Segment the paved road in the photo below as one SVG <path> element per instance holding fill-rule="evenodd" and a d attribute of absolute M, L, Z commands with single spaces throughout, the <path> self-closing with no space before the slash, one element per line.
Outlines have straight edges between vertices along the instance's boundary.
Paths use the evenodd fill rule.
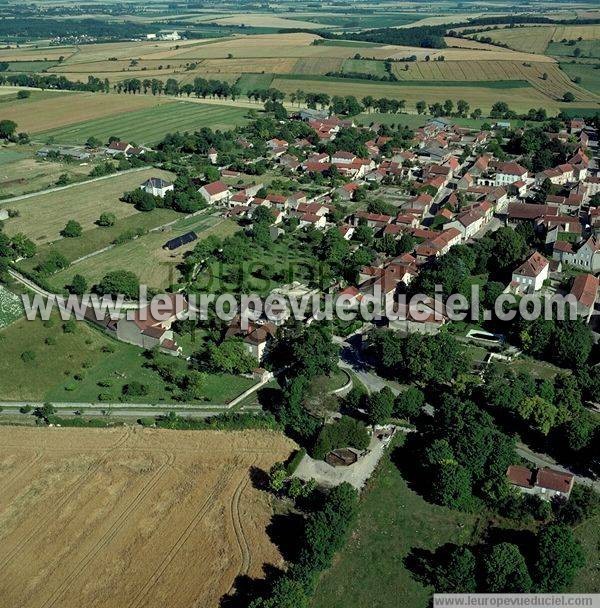
<path fill-rule="evenodd" d="M 74 416 L 78 411 L 84 416 L 104 416 L 104 412 L 109 411 L 111 417 L 133 417 L 137 418 L 149 416 L 155 416 L 165 413 L 173 412 L 180 416 L 199 418 L 206 418 L 225 413 L 231 408 L 227 405 L 213 405 L 206 407 L 185 404 L 179 405 L 124 404 L 120 404 L 64 403 L 55 405 L 58 415 Z M 20 414 L 20 408 L 29 404 L 32 408 L 43 407 L 43 402 L 0 402 L 0 416 Z M 241 408 L 246 412 L 261 412 L 260 408 Z"/>

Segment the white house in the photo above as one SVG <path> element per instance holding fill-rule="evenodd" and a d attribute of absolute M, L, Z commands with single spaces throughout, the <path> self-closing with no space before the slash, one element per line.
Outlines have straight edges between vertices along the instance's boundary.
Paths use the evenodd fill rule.
<path fill-rule="evenodd" d="M 167 192 L 174 190 L 174 184 L 165 180 L 158 178 L 152 177 L 145 181 L 139 188 L 150 194 L 164 198 Z"/>
<path fill-rule="evenodd" d="M 544 281 L 548 278 L 549 270 L 549 261 L 542 255 L 538 252 L 535 252 L 520 266 L 513 272 L 511 286 L 515 291 L 525 293 L 532 293 L 538 291 L 542 288 Z"/>
<path fill-rule="evenodd" d="M 600 239 L 592 236 L 575 251 L 573 247 L 570 243 L 558 241 L 555 244 L 553 252 L 553 258 L 581 269 L 593 274 L 600 272 Z"/>
<path fill-rule="evenodd" d="M 494 181 L 496 186 L 502 186 L 511 184 L 517 181 L 525 181 L 528 176 L 528 170 L 515 162 L 497 162 L 495 166 L 496 173 Z"/>

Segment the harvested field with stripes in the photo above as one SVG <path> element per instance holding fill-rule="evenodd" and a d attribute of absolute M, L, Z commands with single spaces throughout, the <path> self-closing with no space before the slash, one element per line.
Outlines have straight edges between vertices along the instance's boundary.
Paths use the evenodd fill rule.
<path fill-rule="evenodd" d="M 105 142 L 112 134 L 126 140 L 135 142 L 139 145 L 149 145 L 158 142 L 168 133 L 198 130 L 205 125 L 215 129 L 227 129 L 246 122 L 247 109 L 233 106 L 205 104 L 193 101 L 175 101 L 166 99 L 161 105 L 132 112 L 124 112 L 120 114 L 78 123 L 44 132 L 43 139 L 53 138 L 55 142 L 79 144 L 84 143 L 91 135 Z M 111 95 L 111 97 L 128 99 L 130 95 Z M 133 97 L 153 99 L 152 95 Z M 108 96 L 98 95 L 102 100 Z"/>
<path fill-rule="evenodd" d="M 555 63 L 531 63 L 526 65 L 522 62 L 512 61 L 473 61 L 420 62 L 394 63 L 393 68 L 394 73 L 398 79 L 410 81 L 414 80 L 455 82 L 460 81 L 501 81 L 526 82 L 552 99 L 559 100 L 566 91 L 572 91 L 578 101 L 597 101 L 596 96 L 573 84 L 569 77 Z"/>
<path fill-rule="evenodd" d="M 302 74 L 323 74 L 340 71 L 346 60 L 342 58 L 326 57 L 312 57 L 310 58 L 301 58 L 297 60 L 292 71 L 293 73 Z"/>
<path fill-rule="evenodd" d="M 0 583 L 0 594 L 5 604 L 24 608 L 66 606 L 151 608 L 163 606 L 217 608 L 221 597 L 233 591 L 236 577 L 263 578 L 266 565 L 281 567 L 284 560 L 265 532 L 273 514 L 267 495 L 254 487 L 250 474 L 255 470 L 268 471 L 274 462 L 287 458 L 294 446 L 290 440 L 275 432 L 254 432 L 178 431 L 128 428 L 96 429 L 1 427 L 0 432 L 0 481 L 2 485 L 0 524 L 0 560 L 4 574 Z"/>
<path fill-rule="evenodd" d="M 95 93 L 81 93 L 57 91 L 41 98 L 32 95 L 30 99 L 13 101 L 2 105 L 2 118 L 16 121 L 20 132 L 37 133 L 86 121 L 117 115 L 144 108 L 154 108 L 171 103 L 170 99 L 163 99 L 149 95 L 118 95 Z"/>

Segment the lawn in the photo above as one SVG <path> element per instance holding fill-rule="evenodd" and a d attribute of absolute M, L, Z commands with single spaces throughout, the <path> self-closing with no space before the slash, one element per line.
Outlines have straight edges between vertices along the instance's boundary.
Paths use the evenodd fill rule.
<path fill-rule="evenodd" d="M 150 403 L 167 403 L 173 401 L 164 384 L 157 374 L 143 366 L 146 360 L 141 349 L 115 340 L 84 322 L 77 322 L 74 333 L 65 333 L 59 317 L 55 314 L 50 322 L 19 320 L 0 331 L 0 340 L 3 356 L 0 360 L 0 399 L 15 400 L 97 401 L 99 393 L 105 393 L 111 400 L 118 401 L 123 386 L 134 379 L 148 386 L 148 395 L 136 401 Z M 198 403 L 215 404 L 228 402 L 253 385 L 254 381 L 243 377 L 216 374 L 207 376 L 203 400 Z M 24 351 L 33 352 L 33 360 L 25 362 L 21 356 Z M 185 360 L 178 359 L 183 371 L 185 367 Z M 99 386 L 98 382 L 108 382 L 108 387 Z"/>
<path fill-rule="evenodd" d="M 470 543 L 477 517 L 428 503 L 408 487 L 390 456 L 387 452 L 362 496 L 357 526 L 349 542 L 339 555 L 334 565 L 320 580 L 312 604 L 312 608 L 371 608 L 425 608 L 430 604 L 431 590 L 418 583 L 404 565 L 404 559 L 414 547 L 432 550 L 448 542 Z"/>
<path fill-rule="evenodd" d="M 223 238 L 238 229 L 237 224 L 212 216 L 197 216 L 189 219 L 183 218 L 167 231 L 152 232 L 134 240 L 121 244 L 99 254 L 76 263 L 49 278 L 50 284 L 60 291 L 69 283 L 76 272 L 83 275 L 90 285 L 97 283 L 106 274 L 111 271 L 125 269 L 134 272 L 142 284 L 146 284 L 150 289 L 163 289 L 178 282 L 180 277 L 177 267 L 182 261 L 184 252 L 194 247 L 195 242 L 171 252 L 162 249 L 167 240 L 190 230 L 195 230 L 201 239 L 212 233 Z"/>
<path fill-rule="evenodd" d="M 586 521 L 575 528 L 575 535 L 582 545 L 586 556 L 587 566 L 580 570 L 575 579 L 572 589 L 573 592 L 600 593 L 600 563 L 598 557 L 600 546 L 600 516 Z"/>
<path fill-rule="evenodd" d="M 78 221 L 85 231 L 95 228 L 95 224 L 102 212 L 112 212 L 120 219 L 138 213 L 134 207 L 119 200 L 124 192 L 137 188 L 143 182 L 152 176 L 172 179 L 172 173 L 150 168 L 107 177 L 101 180 L 84 182 L 65 189 L 47 193 L 43 193 L 15 202 L 8 203 L 10 207 L 18 210 L 20 215 L 5 222 L 4 230 L 9 236 L 20 232 L 25 234 L 39 245 L 60 239 L 60 232 L 71 219 Z"/>
<path fill-rule="evenodd" d="M 228 129 L 246 122 L 247 109 L 231 106 L 180 101 L 159 106 L 95 119 L 44 132 L 43 137 L 46 141 L 51 138 L 58 143 L 84 143 L 89 137 L 94 136 L 105 142 L 112 135 L 141 144 L 150 145 L 158 142 L 168 133 L 198 130 L 202 127 L 207 126 L 213 129 Z"/>

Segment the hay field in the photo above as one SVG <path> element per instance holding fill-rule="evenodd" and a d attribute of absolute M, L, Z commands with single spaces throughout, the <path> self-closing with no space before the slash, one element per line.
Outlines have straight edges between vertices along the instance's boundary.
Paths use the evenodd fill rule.
<path fill-rule="evenodd" d="M 2 109 L 2 118 L 15 121 L 18 125 L 18 130 L 30 133 L 37 133 L 83 121 L 109 116 L 117 115 L 126 112 L 143 108 L 154 107 L 172 102 L 172 100 L 164 99 L 150 95 L 119 95 L 95 93 L 80 93 L 72 92 L 66 93 L 62 91 L 42 99 L 17 100 L 11 103 L 3 104 Z"/>
<path fill-rule="evenodd" d="M 291 73 L 294 69 L 296 63 L 296 59 L 288 57 L 281 58 L 277 57 L 263 58 L 241 58 L 236 57 L 228 59 L 209 59 L 203 60 L 199 67 L 199 72 L 218 73 L 259 73 L 263 72 L 268 73 Z"/>
<path fill-rule="evenodd" d="M 354 95 L 359 99 L 368 95 L 406 100 L 409 107 L 414 107 L 414 103 L 422 99 L 428 103 L 441 102 L 449 98 L 454 100 L 465 99 L 470 103 L 472 108 L 480 108 L 488 111 L 496 101 L 506 101 L 514 111 L 526 111 L 532 107 L 545 107 L 551 109 L 557 109 L 557 103 L 532 87 L 524 87 L 506 88 L 469 86 L 468 82 L 459 86 L 453 85 L 430 84 L 419 86 L 413 83 L 409 86 L 374 82 L 359 82 L 349 79 L 347 83 L 343 79 L 313 80 L 307 79 L 293 79 L 275 78 L 272 86 L 289 94 L 299 89 L 310 92 L 323 92 L 332 95 Z"/>
<path fill-rule="evenodd" d="M 165 171 L 154 169 L 145 169 L 78 184 L 62 190 L 34 195 L 24 200 L 8 203 L 10 207 L 19 210 L 20 216 L 6 220 L 4 229 L 9 236 L 22 232 L 39 245 L 61 238 L 59 233 L 65 226 L 68 220 L 73 219 L 79 222 L 85 230 L 95 228 L 94 223 L 103 212 L 113 212 L 119 219 L 138 213 L 134 207 L 119 200 L 123 193 L 138 187 L 143 181 L 153 176 L 172 179 L 173 175 Z"/>
<path fill-rule="evenodd" d="M 520 82 L 527 82 L 532 86 L 548 97 L 559 100 L 566 91 L 572 91 L 578 101 L 598 101 L 595 95 L 573 84 L 567 75 L 554 63 L 532 63 L 512 61 L 474 61 L 414 62 L 392 64 L 394 73 L 399 80 L 411 81 L 415 80 L 456 82 L 461 81 L 505 81 L 509 87 L 509 81 Z M 545 73 L 547 78 L 542 78 Z"/>
<path fill-rule="evenodd" d="M 493 41 L 508 45 L 512 49 L 519 51 L 541 54 L 546 53 L 551 42 L 559 42 L 563 40 L 576 40 L 581 37 L 585 41 L 600 40 L 600 25 L 540 25 L 509 28 L 505 27 L 495 30 L 481 32 L 479 35 L 491 38 Z"/>
<path fill-rule="evenodd" d="M 167 133 L 193 131 L 205 126 L 215 129 L 228 129 L 246 122 L 247 109 L 231 105 L 202 103 L 190 97 L 189 101 L 177 100 L 152 107 L 94 119 L 47 131 L 42 134 L 43 139 L 54 138 L 55 142 L 79 144 L 84 143 L 92 135 L 104 142 L 113 134 L 125 140 L 133 141 L 139 145 L 152 145 L 161 140 Z M 130 97 L 123 95 L 114 97 Z"/>
<path fill-rule="evenodd" d="M 267 495 L 254 488 L 249 472 L 255 467 L 266 472 L 274 462 L 287 458 L 294 446 L 285 436 L 270 432 L 175 431 L 147 429 L 92 429 L 4 427 L 0 429 L 0 481 L 2 485 L 0 524 L 0 562 L 3 566 L 0 595 L 7 606 L 34 607 L 75 606 L 79 608 L 152 607 L 186 608 L 192 606 L 218 608 L 220 598 L 229 592 L 237 576 L 262 577 L 265 564 L 282 567 L 283 559 L 265 532 L 273 513 Z"/>

